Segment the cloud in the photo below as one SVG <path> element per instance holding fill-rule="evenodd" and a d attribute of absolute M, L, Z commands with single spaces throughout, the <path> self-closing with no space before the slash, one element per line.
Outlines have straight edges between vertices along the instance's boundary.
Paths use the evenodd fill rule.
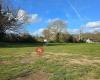
<path fill-rule="evenodd" d="M 79 29 L 68 29 L 68 31 L 67 29 L 68 33 L 73 34 L 79 34 Z"/>
<path fill-rule="evenodd" d="M 17 17 L 18 20 L 23 23 L 34 23 L 38 21 L 39 19 L 38 14 L 27 14 L 27 12 L 23 10 L 20 9 L 18 12 Z"/>
<path fill-rule="evenodd" d="M 84 26 L 87 28 L 100 28 L 100 21 L 97 21 L 93 22 L 89 22 Z"/>
<path fill-rule="evenodd" d="M 67 21 L 57 18 L 52 18 L 54 19 L 48 19 L 48 23 L 52 23 L 56 21 L 62 20 L 66 25 Z"/>
<path fill-rule="evenodd" d="M 29 16 L 28 17 L 28 23 L 30 23 L 34 22 L 34 23 L 38 21 L 39 19 L 38 14 L 33 14 Z"/>
<path fill-rule="evenodd" d="M 37 29 L 39 30 L 32 32 L 34 33 L 30 33 L 34 36 L 42 36 L 42 31 L 43 33 L 44 28 L 40 28 L 42 29 Z"/>
<path fill-rule="evenodd" d="M 53 19 L 48 19 L 48 23 L 55 22 L 53 21 L 59 20 L 59 18 L 55 18 Z"/>
<path fill-rule="evenodd" d="M 27 17 L 27 13 L 23 10 L 19 10 L 17 15 L 17 19 L 20 21 L 24 21 Z"/>
<path fill-rule="evenodd" d="M 88 22 L 85 26 L 86 32 L 94 33 L 99 32 L 100 32 L 100 21 L 97 21 L 93 22 Z"/>
<path fill-rule="evenodd" d="M 92 33 L 96 33 L 100 32 L 100 28 L 95 28 L 87 30 L 87 32 Z"/>

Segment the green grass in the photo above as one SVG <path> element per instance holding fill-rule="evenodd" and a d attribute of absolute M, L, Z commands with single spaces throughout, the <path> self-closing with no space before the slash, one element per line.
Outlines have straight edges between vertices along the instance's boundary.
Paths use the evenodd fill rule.
<path fill-rule="evenodd" d="M 65 44 L 59 45 L 60 44 L 57 45 L 46 47 L 46 51 L 50 52 L 54 52 L 58 53 L 56 52 L 61 53 L 66 53 L 79 54 L 87 55 L 94 56 L 99 56 L 100 58 L 100 53 L 99 55 L 100 51 L 100 43 L 89 44 L 85 43 L 67 43 L 69 44 Z M 52 45 L 52 44 L 51 43 L 51 45 Z"/>
<path fill-rule="evenodd" d="M 23 44 L 5 43 L 0 43 L 0 76 L 0 80 L 17 80 L 17 78 L 21 78 L 21 80 L 25 80 L 22 78 L 31 75 L 33 75 L 33 77 L 35 73 L 35 76 L 37 72 L 44 72 L 49 75 L 47 80 L 86 80 L 100 80 L 100 60 L 100 43 L 86 44 L 88 43 L 62 43 L 48 44 L 48 46 L 44 46 L 44 51 L 45 49 L 44 55 L 41 57 L 37 56 L 35 52 L 36 48 L 40 45 L 28 44 Z M 34 80 L 36 79 L 31 79 Z"/>

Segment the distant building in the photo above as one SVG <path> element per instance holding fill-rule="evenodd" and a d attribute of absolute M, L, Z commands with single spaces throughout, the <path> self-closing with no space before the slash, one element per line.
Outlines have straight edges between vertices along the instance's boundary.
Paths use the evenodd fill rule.
<path fill-rule="evenodd" d="M 48 44 L 48 40 L 46 39 L 44 39 L 44 44 L 47 45 Z"/>
<path fill-rule="evenodd" d="M 87 38 L 86 43 L 93 43 L 93 41 L 89 39 L 88 40 Z"/>

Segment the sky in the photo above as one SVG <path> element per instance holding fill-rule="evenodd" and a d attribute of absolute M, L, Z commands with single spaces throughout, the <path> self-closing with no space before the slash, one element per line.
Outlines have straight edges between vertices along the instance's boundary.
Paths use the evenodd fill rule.
<path fill-rule="evenodd" d="M 28 15 L 33 15 L 33 18 L 37 20 L 35 22 L 35 20 L 29 24 L 26 24 L 25 27 L 28 32 L 36 34 L 37 32 L 37 34 L 47 27 L 48 23 L 48 21 L 56 19 L 60 19 L 66 21 L 67 21 L 67 30 L 71 33 L 77 33 L 79 29 L 80 28 L 85 26 L 86 28 L 87 26 L 86 31 L 100 30 L 100 0 L 13 0 L 13 3 L 12 0 L 9 0 L 13 6 L 14 7 L 16 7 L 20 9 L 20 10 L 24 10 Z M 35 14 L 35 18 L 34 16 Z"/>

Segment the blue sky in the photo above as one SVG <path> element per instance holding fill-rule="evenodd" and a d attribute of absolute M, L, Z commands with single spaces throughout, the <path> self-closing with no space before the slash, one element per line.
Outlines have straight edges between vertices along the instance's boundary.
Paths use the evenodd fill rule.
<path fill-rule="evenodd" d="M 37 14 L 41 20 L 40 20 L 36 23 L 32 23 L 27 25 L 26 27 L 27 31 L 29 31 L 31 33 L 40 29 L 47 27 L 48 23 L 48 20 L 50 20 L 58 18 L 64 20 L 68 22 L 68 28 L 71 32 L 71 30 L 76 30 L 80 28 L 80 27 L 85 25 L 89 22 L 95 22 L 100 20 L 100 0 L 14 0 L 12 4 L 14 4 L 15 7 L 19 7 L 19 8 L 24 10 L 29 14 Z"/>

